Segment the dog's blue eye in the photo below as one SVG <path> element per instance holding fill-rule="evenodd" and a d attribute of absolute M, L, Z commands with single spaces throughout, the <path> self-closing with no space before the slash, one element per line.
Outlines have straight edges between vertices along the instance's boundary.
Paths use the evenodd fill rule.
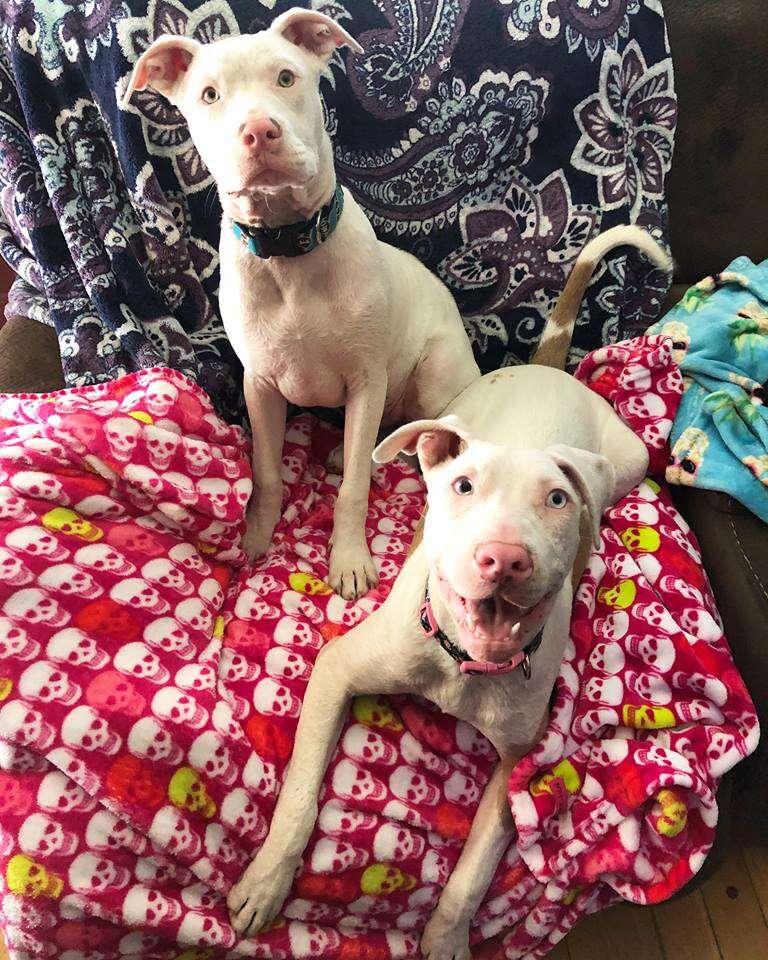
<path fill-rule="evenodd" d="M 546 502 L 548 507 L 556 509 L 562 509 L 568 504 L 568 497 L 564 490 L 558 489 L 553 489 L 548 495 Z"/>
<path fill-rule="evenodd" d="M 203 102 L 209 105 L 219 101 L 219 95 L 215 88 L 211 86 L 207 86 L 202 92 L 201 98 Z"/>
<path fill-rule="evenodd" d="M 473 491 L 473 485 L 470 479 L 466 476 L 462 476 L 453 481 L 453 488 L 456 493 L 463 496 L 471 494 Z"/>
<path fill-rule="evenodd" d="M 295 81 L 295 75 L 291 70 L 283 69 L 278 75 L 277 81 L 279 86 L 286 88 L 292 86 Z"/>

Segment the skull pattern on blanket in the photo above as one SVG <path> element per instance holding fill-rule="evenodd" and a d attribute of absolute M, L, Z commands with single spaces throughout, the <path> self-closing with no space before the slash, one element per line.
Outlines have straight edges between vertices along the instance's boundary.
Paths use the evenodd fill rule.
<path fill-rule="evenodd" d="M 376 469 L 366 530 L 382 580 L 380 590 L 353 604 L 332 595 L 323 580 L 337 482 L 322 466 L 339 435 L 306 414 L 289 424 L 283 462 L 285 509 L 269 554 L 248 570 L 238 544 L 251 485 L 246 438 L 217 417 L 202 390 L 171 370 L 149 370 L 106 385 L 40 396 L 0 397 L 0 921 L 11 950 L 24 957 L 95 951 L 99 957 L 188 958 L 222 956 L 388 958 L 417 956 L 421 930 L 462 848 L 479 796 L 496 760 L 488 743 L 470 727 L 410 698 L 361 697 L 355 700 L 323 787 L 318 823 L 282 915 L 255 940 L 237 943 L 225 909 L 225 894 L 266 834 L 313 661 L 324 642 L 353 626 L 380 602 L 400 568 L 424 498 L 418 475 L 400 461 Z M 649 479 L 605 515 L 602 537 L 576 596 L 572 634 L 545 739 L 512 774 L 510 800 L 518 831 L 475 921 L 473 936 L 487 956 L 542 956 L 580 916 L 621 897 L 651 903 L 676 891 L 701 864 L 713 839 L 717 779 L 756 744 L 758 722 L 730 657 L 695 544 L 664 490 Z M 658 471 L 681 388 L 666 339 L 647 338 L 603 349 L 585 360 L 579 373 L 645 438 Z"/>

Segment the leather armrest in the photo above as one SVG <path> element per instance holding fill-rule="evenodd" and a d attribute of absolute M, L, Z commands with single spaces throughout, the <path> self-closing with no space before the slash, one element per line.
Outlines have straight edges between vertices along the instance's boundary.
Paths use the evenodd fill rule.
<path fill-rule="evenodd" d="M 745 681 L 756 708 L 763 731 L 768 729 L 768 526 L 726 494 L 686 487 L 672 487 L 676 503 L 698 538 L 705 567 L 712 585 L 735 662 Z M 768 744 L 763 740 L 755 755 L 736 769 L 740 795 L 748 795 L 748 801 L 741 800 L 735 807 L 740 815 L 756 823 L 768 816 Z"/>
<path fill-rule="evenodd" d="M 25 392 L 38 393 L 52 391 L 63 388 L 64 382 L 57 335 L 54 329 L 25 317 L 13 316 L 0 329 L 0 392 Z"/>

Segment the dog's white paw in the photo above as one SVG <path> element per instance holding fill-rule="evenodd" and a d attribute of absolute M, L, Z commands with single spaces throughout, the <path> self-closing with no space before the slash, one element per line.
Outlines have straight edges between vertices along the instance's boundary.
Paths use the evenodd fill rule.
<path fill-rule="evenodd" d="M 249 510 L 246 517 L 246 531 L 242 540 L 242 548 L 250 560 L 263 556 L 267 551 L 270 545 L 276 524 L 279 518 L 279 512 L 273 517 L 264 517 L 259 510 Z"/>
<path fill-rule="evenodd" d="M 242 540 L 242 549 L 250 560 L 253 560 L 264 555 L 268 549 L 271 539 L 271 535 L 256 527 L 248 526 Z"/>
<path fill-rule="evenodd" d="M 290 889 L 295 874 L 295 864 L 290 859 L 284 859 L 279 862 L 267 861 L 257 855 L 238 882 L 231 890 L 227 898 L 227 903 L 233 928 L 241 937 L 253 936 L 276 918 Z"/>
<path fill-rule="evenodd" d="M 333 590 L 347 600 L 354 600 L 364 595 L 378 584 L 378 575 L 369 551 L 363 539 L 359 545 L 334 542 L 331 550 L 328 581 Z"/>
<path fill-rule="evenodd" d="M 420 944 L 422 956 L 428 960 L 472 960 L 469 945 L 469 927 L 464 924 L 457 924 L 451 920 L 445 918 L 437 909 L 432 915 L 425 928 Z"/>
<path fill-rule="evenodd" d="M 344 451 L 343 442 L 335 447 L 327 457 L 325 465 L 329 473 L 343 475 L 344 461 Z"/>

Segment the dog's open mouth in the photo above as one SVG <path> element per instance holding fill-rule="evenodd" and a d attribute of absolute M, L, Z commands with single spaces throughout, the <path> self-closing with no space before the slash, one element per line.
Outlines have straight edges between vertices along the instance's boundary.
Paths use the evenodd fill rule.
<path fill-rule="evenodd" d="M 454 619 L 458 633 L 458 644 L 475 659 L 496 663 L 501 663 L 512 658 L 530 639 L 530 630 L 541 618 L 547 598 L 528 606 L 521 605 L 505 597 L 503 588 L 485 597 L 477 599 L 466 598 L 457 593 L 442 576 L 440 582 L 441 591 Z"/>

